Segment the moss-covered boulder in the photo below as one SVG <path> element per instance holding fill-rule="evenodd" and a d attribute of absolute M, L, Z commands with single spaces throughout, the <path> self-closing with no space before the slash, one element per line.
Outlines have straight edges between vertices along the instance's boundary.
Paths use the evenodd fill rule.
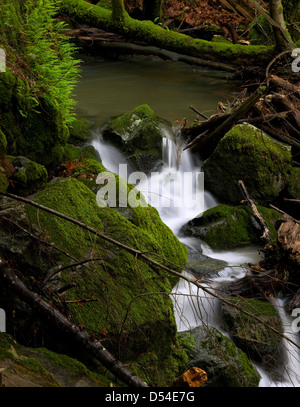
<path fill-rule="evenodd" d="M 81 147 L 67 143 L 64 150 L 63 160 L 61 161 L 75 161 L 79 159 L 92 159 L 100 162 L 101 160 L 100 156 L 97 150 L 91 145 L 85 146 L 86 147 Z"/>
<path fill-rule="evenodd" d="M 11 335 L 4 333 L 0 333 L 0 368 L 4 368 L 3 381 L 5 387 L 103 387 L 109 385 L 109 380 L 101 375 L 91 371 L 83 364 L 75 359 L 63 354 L 58 354 L 45 348 L 31 348 L 20 345 L 15 341 Z M 110 382 L 114 379 L 110 377 Z"/>
<path fill-rule="evenodd" d="M 167 385 L 176 377 L 186 360 L 185 355 L 178 346 L 176 338 L 176 325 L 173 309 L 173 303 L 169 296 L 161 293 L 170 293 L 177 279 L 172 278 L 158 267 L 141 260 L 124 249 L 95 236 L 78 226 L 36 209 L 28 206 L 11 204 L 5 206 L 4 214 L 29 229 L 33 226 L 33 231 L 60 250 L 42 244 L 20 230 L 13 235 L 9 222 L 0 225 L 2 238 L 0 252 L 3 257 L 9 259 L 13 254 L 15 266 L 22 265 L 23 273 L 22 277 L 31 288 L 34 281 L 41 281 L 50 273 L 77 260 L 93 258 L 98 260 L 87 263 L 88 267 L 71 267 L 55 274 L 46 285 L 53 291 L 72 282 L 76 282 L 76 286 L 63 294 L 67 300 L 91 298 L 98 299 L 83 306 L 75 303 L 70 305 L 68 312 L 74 322 L 83 326 L 85 330 L 104 341 L 105 347 L 127 364 L 129 368 L 139 374 L 152 384 Z M 116 209 L 108 207 L 101 208 L 97 205 L 96 196 L 84 183 L 74 177 L 55 178 L 30 198 L 37 202 L 74 218 L 118 241 L 147 253 L 158 261 L 166 260 L 178 265 L 174 267 L 180 272 L 186 263 L 187 251 L 170 230 L 161 220 L 155 208 L 135 208 L 131 222 L 120 215 Z M 14 331 L 21 336 L 32 331 L 22 323 L 24 316 L 31 311 L 15 304 Z M 46 343 L 53 342 L 53 330 L 47 329 L 43 339 Z M 36 330 L 45 332 L 42 327 L 43 321 L 36 323 Z M 13 310 L 7 310 L 7 324 L 12 328 L 9 318 Z M 1 298 L 5 298 L 5 293 L 1 292 Z M 40 336 L 36 333 L 35 340 Z"/>
<path fill-rule="evenodd" d="M 251 210 L 248 206 L 231 206 L 222 204 L 205 211 L 202 215 L 191 220 L 180 230 L 186 235 L 202 239 L 213 249 L 229 249 L 235 247 L 252 244 L 261 244 L 265 243 L 259 238 L 262 234 L 260 227 L 252 215 Z M 275 221 L 281 217 L 280 213 L 272 209 L 267 208 L 260 206 L 256 207 L 264 219 L 269 229 L 271 238 L 275 242 L 276 236 Z"/>
<path fill-rule="evenodd" d="M 69 136 L 69 132 L 57 107 L 41 95 L 38 102 L 32 95 L 30 88 L 29 83 L 19 77 L 14 76 L 12 72 L 7 68 L 6 72 L 0 74 L 0 131 L 2 135 L 2 145 L 4 134 L 7 142 L 6 153 L 14 156 L 21 155 L 25 156 L 34 161 L 47 166 L 54 166 L 61 162 L 64 150 L 64 146 Z"/>
<path fill-rule="evenodd" d="M 266 301 L 262 301 L 255 299 L 245 299 L 237 297 L 227 298 L 234 306 L 222 303 L 222 321 L 226 330 L 228 331 L 236 344 L 250 357 L 258 361 L 264 361 L 276 365 L 280 359 L 280 354 L 281 336 L 272 331 L 269 326 L 282 333 L 281 326 L 281 320 L 276 310 L 272 304 Z M 253 314 L 261 319 L 263 323 L 258 322 L 255 318 L 235 308 L 234 305 L 236 305 L 249 313 Z"/>
<path fill-rule="evenodd" d="M 103 138 L 119 146 L 124 154 L 136 169 L 142 171 L 149 171 L 153 168 L 155 163 L 161 159 L 162 153 L 162 145 L 163 125 L 165 128 L 167 124 L 156 115 L 156 114 L 148 105 L 144 104 L 137 107 L 131 111 L 124 114 L 114 119 L 106 125 L 103 131 Z"/>
<path fill-rule="evenodd" d="M 79 146 L 83 146 L 85 144 L 90 140 L 91 136 L 90 128 L 90 124 L 86 119 L 80 118 L 76 118 L 69 127 L 69 140 L 68 138 L 69 143 Z"/>
<path fill-rule="evenodd" d="M 194 367 L 198 367 L 204 370 L 207 374 L 208 380 L 204 386 L 211 387 L 258 387 L 260 379 L 260 377 L 245 353 L 240 349 L 229 339 L 213 326 L 202 325 L 189 331 L 179 332 L 179 337 L 188 350 L 189 356 L 188 368 Z"/>
<path fill-rule="evenodd" d="M 188 257 L 186 266 L 185 270 L 195 275 L 200 276 L 205 275 L 206 277 L 215 275 L 219 271 L 225 268 L 228 264 L 227 262 L 219 259 L 215 259 L 207 256 L 195 248 L 188 247 Z"/>
<path fill-rule="evenodd" d="M 204 162 L 203 169 L 205 176 L 205 185 L 207 189 L 224 202 L 229 203 L 238 204 L 243 198 L 238 185 L 239 180 L 243 181 L 251 197 L 258 203 L 262 205 L 267 205 L 276 199 L 284 189 L 290 175 L 291 167 L 291 153 L 287 147 L 273 140 L 260 130 L 251 125 L 245 124 L 241 124 L 233 127 L 221 140 L 218 144 L 212 155 Z"/>
<path fill-rule="evenodd" d="M 44 166 L 28 159 L 27 157 L 19 156 L 12 159 L 12 164 L 16 170 L 10 178 L 12 184 L 11 188 L 13 192 L 20 194 L 27 194 L 32 193 L 46 181 L 48 177 L 48 172 Z"/>
<path fill-rule="evenodd" d="M 1 130 L 0 128 L 0 156 L 4 154 L 5 154 L 7 146 L 7 142 L 5 134 L 1 131 Z"/>
<path fill-rule="evenodd" d="M 292 171 L 287 183 L 287 195 L 289 198 L 296 199 L 300 200 L 300 168 L 298 167 L 293 167 Z"/>

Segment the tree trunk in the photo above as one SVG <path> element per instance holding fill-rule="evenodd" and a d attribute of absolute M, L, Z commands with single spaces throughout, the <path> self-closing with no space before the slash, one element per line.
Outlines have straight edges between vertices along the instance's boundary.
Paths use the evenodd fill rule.
<path fill-rule="evenodd" d="M 287 41 L 286 37 L 282 35 L 282 30 L 286 31 L 287 33 L 285 20 L 284 18 L 282 2 L 281 0 L 272 0 L 269 2 L 270 14 L 271 18 L 281 27 L 281 29 L 273 25 L 273 29 L 277 47 L 280 51 L 283 51 L 287 49 L 290 49 L 290 43 L 291 42 Z"/>
<path fill-rule="evenodd" d="M 112 0 L 112 18 L 115 22 L 120 23 L 122 22 L 123 24 L 125 17 L 125 9 L 123 0 Z"/>
<path fill-rule="evenodd" d="M 291 35 L 292 39 L 296 42 L 300 40 L 300 4 L 299 0 L 282 0 L 284 9 L 284 14 L 285 20 L 288 26 L 288 30 Z"/>
<path fill-rule="evenodd" d="M 83 0 L 65 0 L 59 4 L 61 12 L 67 15 L 79 23 L 88 24 L 94 27 L 98 27 L 107 31 L 116 33 L 130 40 L 142 41 L 155 46 L 182 54 L 188 55 L 194 57 L 227 63 L 231 63 L 239 66 L 244 64 L 249 65 L 266 65 L 275 55 L 275 51 L 274 47 L 236 45 L 219 43 L 214 43 L 204 40 L 194 39 L 189 36 L 168 30 L 165 30 L 160 26 L 149 21 L 141 21 L 130 18 L 127 13 L 124 13 L 124 22 L 118 25 L 113 19 L 110 11 L 98 6 L 94 6 Z"/>
<path fill-rule="evenodd" d="M 158 22 L 161 21 L 162 17 L 162 0 L 143 0 L 143 19 L 145 20 L 149 20 Z"/>

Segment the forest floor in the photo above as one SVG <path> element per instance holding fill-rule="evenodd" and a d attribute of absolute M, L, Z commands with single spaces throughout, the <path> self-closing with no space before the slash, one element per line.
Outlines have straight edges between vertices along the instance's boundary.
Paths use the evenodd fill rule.
<path fill-rule="evenodd" d="M 220 27 L 227 35 L 229 26 L 241 35 L 246 34 L 251 23 L 258 15 L 248 3 L 246 8 L 242 1 L 238 2 L 230 0 L 165 0 L 163 10 L 163 24 L 168 25 L 175 20 L 179 29 L 185 29 L 212 25 Z M 124 0 L 126 8 L 130 13 L 136 8 L 142 8 L 142 0 Z M 267 2 L 261 2 L 263 7 L 268 8 Z"/>

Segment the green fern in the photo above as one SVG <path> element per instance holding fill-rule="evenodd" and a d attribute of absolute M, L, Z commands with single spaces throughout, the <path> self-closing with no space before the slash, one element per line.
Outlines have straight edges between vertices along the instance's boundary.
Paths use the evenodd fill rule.
<path fill-rule="evenodd" d="M 70 124 L 74 120 L 75 114 L 74 110 L 75 102 L 71 95 L 79 77 L 79 67 L 80 61 L 74 58 L 77 49 L 62 32 L 66 29 L 66 24 L 56 19 L 58 1 L 50 0 L 25 0 L 21 2 L 17 0 L 2 0 L 0 22 L 0 45 L 6 52 L 7 63 L 17 75 L 26 79 L 30 83 L 32 101 L 36 101 L 42 95 L 45 100 L 59 109 L 66 124 Z"/>

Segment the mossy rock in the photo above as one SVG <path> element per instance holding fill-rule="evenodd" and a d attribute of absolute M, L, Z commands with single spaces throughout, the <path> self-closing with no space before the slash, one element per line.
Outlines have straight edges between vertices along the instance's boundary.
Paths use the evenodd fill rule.
<path fill-rule="evenodd" d="M 71 126 L 69 128 L 69 134 L 70 132 L 69 139 L 68 138 L 69 143 L 79 146 L 81 146 L 85 144 L 89 141 L 91 137 L 90 128 L 90 124 L 86 119 L 80 118 L 76 118 L 73 122 Z"/>
<path fill-rule="evenodd" d="M 28 82 L 14 76 L 11 71 L 7 68 L 6 72 L 0 74 L 0 133 L 5 135 L 7 143 L 6 150 L 8 154 L 16 156 L 21 155 L 46 166 L 53 166 L 58 165 L 62 158 L 63 148 L 69 137 L 69 132 L 57 107 L 50 103 L 46 98 L 41 95 L 38 103 L 32 96 Z"/>
<path fill-rule="evenodd" d="M 1 128 L 0 131 L 0 156 L 4 154 L 6 151 L 7 146 L 7 142 L 5 134 L 1 131 Z"/>
<path fill-rule="evenodd" d="M 300 200 L 300 168 L 296 167 L 294 167 L 291 172 L 291 174 L 288 180 L 287 185 L 287 194 L 289 198 Z"/>
<path fill-rule="evenodd" d="M 284 189 L 287 184 L 292 169 L 291 160 L 292 159 L 290 150 L 285 146 L 278 142 L 276 142 L 260 130 L 253 126 L 248 124 L 235 125 L 224 137 L 223 137 L 210 157 L 204 162 L 203 169 L 205 176 L 205 185 L 208 190 L 225 203 L 238 204 L 244 198 L 238 185 L 239 180 L 243 181 L 251 198 L 261 205 L 268 205 L 276 199 Z"/>
<path fill-rule="evenodd" d="M 101 162 L 101 159 L 99 154 L 97 150 L 92 146 L 87 146 L 83 148 L 67 143 L 64 149 L 64 154 L 62 162 L 63 161 L 75 161 L 79 159 L 93 159 L 97 161 Z"/>
<path fill-rule="evenodd" d="M 200 216 L 191 220 L 182 228 L 182 232 L 187 235 L 202 239 L 213 249 L 228 249 L 241 246 L 253 244 L 265 244 L 260 238 L 262 234 L 260 227 L 252 215 L 251 209 L 247 206 L 230 206 L 223 204 L 207 210 Z M 276 236 L 275 221 L 281 217 L 280 213 L 272 209 L 257 206 L 257 209 L 264 219 L 270 231 L 271 240 L 276 241 Z"/>
<path fill-rule="evenodd" d="M 45 183 L 48 177 L 48 173 L 45 167 L 42 165 L 32 161 L 27 158 L 22 156 L 18 156 L 12 160 L 12 164 L 16 170 L 11 177 L 12 185 L 11 190 L 20 194 L 27 194 L 31 193 Z"/>
<path fill-rule="evenodd" d="M 97 298 L 98 300 L 82 306 L 75 304 L 70 307 L 70 314 L 74 323 L 84 325 L 87 332 L 93 334 L 105 341 L 105 347 L 119 357 L 121 361 L 129 363 L 133 370 L 153 385 L 169 385 L 183 367 L 186 359 L 184 352 L 178 347 L 176 336 L 176 324 L 171 297 L 161 293 L 170 293 L 178 278 L 171 277 L 164 271 L 158 267 L 141 260 L 127 251 L 91 234 L 78 226 L 31 207 L 13 206 L 9 209 L 6 205 L 5 214 L 29 228 L 31 224 L 37 234 L 78 260 L 94 257 L 99 260 L 89 264 L 90 269 L 67 269 L 50 280 L 50 285 L 53 290 L 75 281 L 77 286 L 65 293 L 66 299 L 71 300 L 86 298 Z M 55 178 L 30 198 L 35 201 L 74 218 L 118 241 L 147 253 L 156 260 L 171 262 L 174 268 L 180 272 L 186 263 L 187 251 L 170 230 L 161 220 L 155 208 L 136 208 L 131 222 L 122 216 L 112 207 L 101 208 L 97 205 L 96 196 L 90 189 L 76 178 Z M 9 224 L 1 225 L 1 235 L 4 239 L 1 245 L 1 253 L 6 259 L 14 255 L 15 264 L 22 264 L 23 278 L 30 288 L 34 279 L 41 281 L 52 270 L 64 265 L 70 264 L 70 259 L 61 253 L 48 247 L 44 247 L 27 235 L 15 233 L 8 243 Z M 20 336 L 26 335 L 22 319 L 29 310 L 15 306 L 14 328 Z M 53 342 L 53 330 L 47 330 L 48 334 L 43 336 L 46 343 Z M 146 363 L 145 354 L 155 362 L 151 366 L 141 365 L 142 360 Z M 41 327 L 44 323 L 41 319 L 37 325 Z M 4 299 L 3 288 L 0 287 L 1 295 Z M 13 323 L 7 318 L 8 327 Z M 159 382 L 157 372 L 161 368 Z M 61 342 L 59 336 L 55 342 Z"/>
<path fill-rule="evenodd" d="M 282 332 L 280 318 L 275 308 L 270 302 L 253 299 L 248 299 L 237 297 L 225 298 L 231 302 L 233 306 L 223 303 L 221 307 L 222 321 L 224 327 L 230 334 L 236 344 L 253 359 L 260 362 L 263 361 L 274 366 L 280 362 L 281 342 L 281 336 L 267 327 L 270 326 L 280 332 Z M 255 315 L 255 317 L 250 316 L 235 308 L 234 304 L 247 312 Z M 254 318 L 259 317 L 263 322 L 262 324 Z"/>
<path fill-rule="evenodd" d="M 4 380 L 5 387 L 100 387 L 109 386 L 109 380 L 101 375 L 91 371 L 82 363 L 66 355 L 53 352 L 45 348 L 31 348 L 23 346 L 16 342 L 11 335 L 4 333 L 0 333 L 0 363 L 1 367 L 5 367 Z"/>
<path fill-rule="evenodd" d="M 258 387 L 260 379 L 260 377 L 245 353 L 240 349 L 229 339 L 213 326 L 202 325 L 191 330 L 182 332 L 178 334 L 181 341 L 188 350 L 189 356 L 188 368 L 194 367 L 198 367 L 204 370 L 207 374 L 208 379 L 204 387 Z"/>
<path fill-rule="evenodd" d="M 144 104 L 137 107 L 131 111 L 124 114 L 112 120 L 106 126 L 103 131 L 103 138 L 120 147 L 125 156 L 132 164 L 135 169 L 142 171 L 150 171 L 154 166 L 157 161 L 161 159 L 162 153 L 162 139 L 163 133 L 162 126 L 167 126 L 166 122 L 160 119 L 152 109 L 148 105 Z"/>

